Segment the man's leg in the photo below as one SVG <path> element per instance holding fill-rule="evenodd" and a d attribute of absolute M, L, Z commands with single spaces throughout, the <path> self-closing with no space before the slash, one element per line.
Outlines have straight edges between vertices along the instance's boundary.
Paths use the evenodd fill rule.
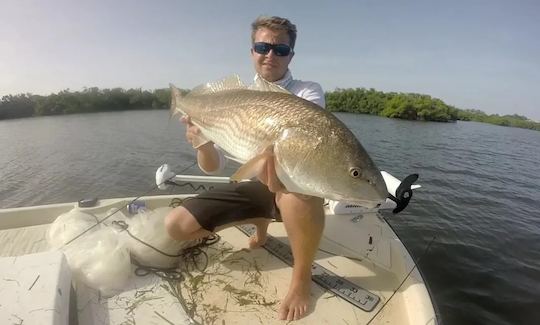
<path fill-rule="evenodd" d="M 241 224 L 254 224 L 257 228 L 257 232 L 249 239 L 249 245 L 253 248 L 262 245 L 266 240 L 266 232 L 269 223 L 276 213 L 275 200 L 275 195 L 269 191 L 267 187 L 259 182 L 242 182 L 220 185 L 209 191 L 200 194 L 183 202 L 182 206 L 174 209 L 168 214 L 165 220 L 165 226 L 170 236 L 177 240 L 192 240 L 202 238 L 225 228 Z"/>
<path fill-rule="evenodd" d="M 206 237 L 214 233 L 203 228 L 192 214 L 184 207 L 180 206 L 172 210 L 165 218 L 165 227 L 170 237 L 178 241 L 193 240 Z M 262 246 L 266 242 L 267 236 L 267 229 L 271 220 L 267 218 L 251 218 L 222 225 L 215 228 L 214 232 L 230 227 L 241 224 L 252 224 L 256 226 L 256 233 L 249 238 L 249 248 L 256 248 Z"/>
<path fill-rule="evenodd" d="M 182 241 L 193 240 L 206 237 L 212 234 L 211 232 L 201 227 L 201 226 L 196 219 L 186 208 L 180 206 L 174 209 L 165 217 L 165 227 L 170 237 L 178 241 Z"/>
<path fill-rule="evenodd" d="M 315 197 L 307 197 L 292 193 L 276 193 L 276 199 L 288 236 L 294 259 L 293 271 L 287 295 L 283 300 L 278 312 L 279 319 L 294 320 L 302 318 L 306 312 L 310 300 L 311 276 L 311 268 L 322 234 L 324 227 L 324 219 L 323 200 Z"/>

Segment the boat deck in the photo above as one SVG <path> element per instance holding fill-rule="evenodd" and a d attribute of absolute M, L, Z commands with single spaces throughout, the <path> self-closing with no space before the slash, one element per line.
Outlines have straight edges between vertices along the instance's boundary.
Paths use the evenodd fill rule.
<path fill-rule="evenodd" d="M 165 280 L 155 275 L 139 277 L 133 275 L 126 290 L 111 298 L 101 297 L 97 291 L 78 283 L 74 283 L 77 302 L 78 324 L 134 324 L 138 323 L 205 324 L 284 324 L 276 318 L 280 300 L 286 295 L 292 268 L 264 249 L 247 250 L 248 237 L 235 227 L 218 232 L 221 238 L 219 242 L 205 249 L 208 256 L 208 264 L 204 271 L 199 271 L 192 265 L 185 264 L 182 280 Z M 364 311 L 316 284 L 312 284 L 310 309 L 307 316 L 293 324 L 367 324 L 375 316 L 371 324 L 409 324 L 417 310 L 421 311 L 426 306 L 410 304 L 415 302 L 414 278 L 397 292 L 389 302 L 386 302 L 398 287 L 403 278 L 388 269 L 379 266 L 367 259 L 351 259 L 344 257 L 347 253 L 334 242 L 323 238 L 315 262 L 378 296 L 380 300 L 371 312 Z M 0 229 L 0 256 L 18 256 L 48 250 L 46 236 L 49 224 L 42 224 L 14 228 Z M 269 233 L 283 243 L 287 243 L 285 230 L 282 223 L 271 223 Z M 436 324 L 435 319 L 428 320 L 427 324 Z M 393 261 L 400 256 L 394 253 Z"/>
<path fill-rule="evenodd" d="M 48 245 L 46 239 L 46 233 L 49 227 L 48 223 L 43 225 L 39 225 L 0 230 L 0 257 L 16 256 L 47 251 L 48 249 Z"/>

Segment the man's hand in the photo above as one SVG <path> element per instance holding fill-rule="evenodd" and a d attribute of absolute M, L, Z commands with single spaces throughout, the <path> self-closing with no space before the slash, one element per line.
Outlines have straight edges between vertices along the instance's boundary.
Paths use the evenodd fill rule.
<path fill-rule="evenodd" d="M 275 157 L 272 151 L 272 153 L 266 161 L 265 165 L 261 173 L 257 176 L 260 181 L 268 187 L 270 191 L 274 193 L 281 192 L 287 192 L 284 186 L 278 178 L 275 169 Z"/>
<path fill-rule="evenodd" d="M 186 124 L 186 138 L 189 143 L 195 148 L 198 149 L 209 144 L 214 144 L 209 141 L 200 143 L 200 138 L 201 132 L 199 128 L 192 123 L 190 117 L 186 115 L 185 115 L 181 117 L 180 121 L 185 124 Z"/>

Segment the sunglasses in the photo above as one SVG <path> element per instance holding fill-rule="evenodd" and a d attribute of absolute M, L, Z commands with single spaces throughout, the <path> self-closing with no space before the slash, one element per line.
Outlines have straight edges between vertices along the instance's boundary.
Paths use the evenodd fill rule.
<path fill-rule="evenodd" d="M 289 45 L 283 44 L 272 44 L 264 42 L 257 42 L 253 44 L 253 50 L 257 53 L 262 55 L 266 55 L 267 54 L 272 50 L 276 56 L 288 56 L 292 51 L 291 47 Z"/>

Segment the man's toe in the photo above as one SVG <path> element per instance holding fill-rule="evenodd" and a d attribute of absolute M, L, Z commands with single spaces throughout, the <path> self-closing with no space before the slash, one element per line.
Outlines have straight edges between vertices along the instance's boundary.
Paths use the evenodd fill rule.
<path fill-rule="evenodd" d="M 284 308 L 280 308 L 278 318 L 281 320 L 286 320 L 288 316 L 288 310 Z"/>
<path fill-rule="evenodd" d="M 288 313 L 287 320 L 290 321 L 295 320 L 295 308 L 290 308 L 288 309 Z"/>

